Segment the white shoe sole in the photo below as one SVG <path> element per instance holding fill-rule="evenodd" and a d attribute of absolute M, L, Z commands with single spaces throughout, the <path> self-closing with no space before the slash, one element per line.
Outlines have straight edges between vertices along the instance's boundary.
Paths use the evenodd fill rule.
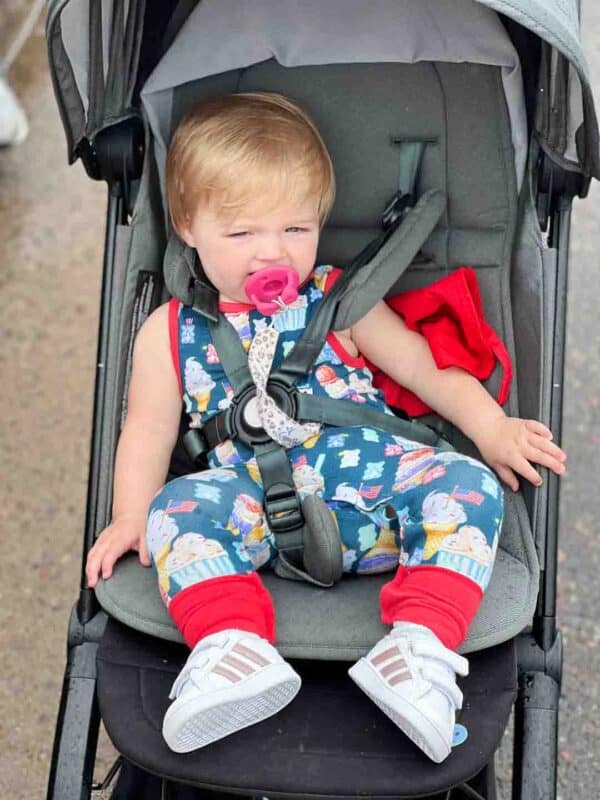
<path fill-rule="evenodd" d="M 406 699 L 398 695 L 389 688 L 365 659 L 361 659 L 348 670 L 349 676 L 361 689 L 403 732 L 414 743 L 434 762 L 440 763 L 447 758 L 451 751 L 451 747 L 437 727 L 420 711 Z"/>
<path fill-rule="evenodd" d="M 301 687 L 301 679 L 288 664 L 280 663 L 263 668 L 260 672 L 237 685 L 189 699 L 185 701 L 183 697 L 173 703 L 166 712 L 163 722 L 163 736 L 170 749 L 178 753 L 190 752 L 273 716 L 292 701 Z"/>

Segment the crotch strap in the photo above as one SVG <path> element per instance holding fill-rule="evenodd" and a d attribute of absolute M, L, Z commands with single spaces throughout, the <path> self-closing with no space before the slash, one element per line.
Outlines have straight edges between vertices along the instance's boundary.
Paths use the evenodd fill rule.
<path fill-rule="evenodd" d="M 251 347 L 258 341 L 258 345 L 251 355 L 246 355 L 237 332 L 222 314 L 216 322 L 209 322 L 209 329 L 224 369 L 237 397 L 255 391 L 255 396 L 238 409 L 230 419 L 235 422 L 236 417 L 250 429 L 255 428 L 258 437 L 252 443 L 263 485 L 265 519 L 275 538 L 279 554 L 279 567 L 276 571 L 283 577 L 301 579 L 325 588 L 332 586 L 342 576 L 342 546 L 335 520 L 322 498 L 314 495 L 301 502 L 295 486 L 292 467 L 284 447 L 271 432 L 291 446 L 302 442 L 319 432 L 320 426 L 315 423 L 301 424 L 277 406 L 267 392 L 267 384 L 277 341 L 277 332 L 257 332 Z"/>

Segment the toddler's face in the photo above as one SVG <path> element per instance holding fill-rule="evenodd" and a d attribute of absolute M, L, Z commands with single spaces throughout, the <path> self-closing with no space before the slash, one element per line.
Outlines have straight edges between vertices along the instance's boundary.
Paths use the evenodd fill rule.
<path fill-rule="evenodd" d="M 249 303 L 244 290 L 245 282 L 251 274 L 267 267 L 283 264 L 290 266 L 298 272 L 300 285 L 307 278 L 314 267 L 319 234 L 319 222 L 316 203 L 310 202 L 282 204 L 272 211 L 249 207 L 241 209 L 233 218 L 220 215 L 213 210 L 203 207 L 197 210 L 189 226 L 182 234 L 186 243 L 196 249 L 207 276 L 219 291 L 221 301 Z"/>

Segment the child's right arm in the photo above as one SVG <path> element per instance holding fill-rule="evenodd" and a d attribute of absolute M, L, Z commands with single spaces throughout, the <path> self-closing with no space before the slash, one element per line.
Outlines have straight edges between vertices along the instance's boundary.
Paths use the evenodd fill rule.
<path fill-rule="evenodd" d="M 181 397 L 170 351 L 168 321 L 168 303 L 157 309 L 141 327 L 135 341 L 126 420 L 121 433 L 116 453 L 112 523 L 100 533 L 88 555 L 86 570 L 89 587 L 95 587 L 100 573 L 105 580 L 111 576 L 114 564 L 120 556 L 129 550 L 138 550 L 141 564 L 150 565 L 145 540 L 147 511 L 151 500 L 164 483 L 173 449 L 177 438 L 181 411 Z"/>

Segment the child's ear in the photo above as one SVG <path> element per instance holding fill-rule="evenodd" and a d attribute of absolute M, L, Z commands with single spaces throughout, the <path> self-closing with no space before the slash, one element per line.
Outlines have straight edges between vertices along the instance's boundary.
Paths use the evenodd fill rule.
<path fill-rule="evenodd" d="M 190 247 L 195 248 L 195 240 L 189 227 L 186 223 L 177 228 L 177 233 L 182 240 Z"/>

